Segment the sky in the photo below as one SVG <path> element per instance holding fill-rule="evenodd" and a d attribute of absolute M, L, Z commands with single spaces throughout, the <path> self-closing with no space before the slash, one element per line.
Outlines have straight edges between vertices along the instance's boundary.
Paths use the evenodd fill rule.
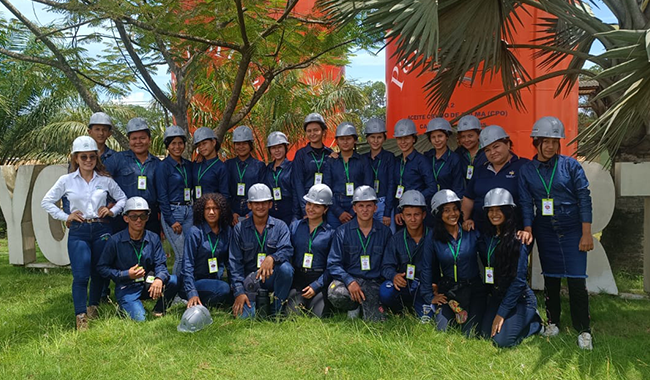
<path fill-rule="evenodd" d="M 357 51 L 349 58 L 351 63 L 345 67 L 346 79 L 362 82 L 373 81 L 385 81 L 385 62 L 386 58 L 383 50 L 374 55 L 377 52 Z M 27 0 L 14 0 L 12 2 L 17 9 L 38 25 L 45 25 L 55 20 L 58 15 L 47 12 L 44 6 Z M 151 100 L 151 95 L 139 88 L 133 88 L 132 93 L 120 101 L 132 103 L 143 104 Z M 615 23 L 616 19 L 602 3 L 603 2 L 599 0 L 594 1 L 600 7 L 592 7 L 596 16 L 606 23 Z M 170 81 L 170 76 L 166 71 L 166 67 L 161 66 L 154 78 L 162 87 L 166 87 L 166 83 Z M 602 45 L 596 43 L 592 49 L 592 54 L 597 54 L 604 51 Z M 0 5 L 0 12 L 4 18 L 9 18 L 10 14 L 4 6 Z M 97 52 L 101 51 L 102 45 L 94 46 Z M 89 54 L 93 53 L 93 47 L 89 47 Z"/>

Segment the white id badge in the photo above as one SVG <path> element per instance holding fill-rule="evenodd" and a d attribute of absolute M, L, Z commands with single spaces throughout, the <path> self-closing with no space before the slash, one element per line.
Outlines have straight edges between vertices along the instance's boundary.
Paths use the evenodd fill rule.
<path fill-rule="evenodd" d="M 188 202 L 191 201 L 191 192 L 190 188 L 184 188 L 184 201 Z"/>
<path fill-rule="evenodd" d="M 245 196 L 245 183 L 237 183 L 237 191 L 236 195 L 239 196 Z"/>
<path fill-rule="evenodd" d="M 374 188 L 376 193 L 378 194 L 379 192 L 380 181 L 378 180 L 374 180 Z"/>
<path fill-rule="evenodd" d="M 366 271 L 370 270 L 370 256 L 368 255 L 361 255 L 360 259 L 361 265 L 361 270 Z"/>
<path fill-rule="evenodd" d="M 354 192 L 354 183 L 350 182 L 349 182 L 345 184 L 346 186 L 346 196 L 353 196 Z"/>
<path fill-rule="evenodd" d="M 146 190 L 147 188 L 147 177 L 145 176 L 138 176 L 138 182 L 137 189 L 140 190 Z"/>
<path fill-rule="evenodd" d="M 402 199 L 401 198 L 403 194 L 405 189 L 404 186 L 398 184 L 395 196 L 395 198 L 400 199 Z"/>
<path fill-rule="evenodd" d="M 323 180 L 323 173 L 315 173 L 314 180 L 314 185 L 321 184 L 322 184 Z"/>
<path fill-rule="evenodd" d="M 409 264 L 407 264 L 406 274 L 406 278 L 409 280 L 414 280 L 415 278 L 415 265 Z"/>
<path fill-rule="evenodd" d="M 494 268 L 492 267 L 485 267 L 485 283 L 488 284 L 494 284 Z"/>
<path fill-rule="evenodd" d="M 471 179 L 473 175 L 474 167 L 473 165 L 468 165 L 467 167 L 466 178 L 467 180 Z"/>
<path fill-rule="evenodd" d="M 542 199 L 542 215 L 545 216 L 553 216 L 554 214 L 554 205 L 553 200 L 552 198 L 548 198 L 546 199 Z"/>
<path fill-rule="evenodd" d="M 262 263 L 265 259 L 266 258 L 266 254 L 264 253 L 258 253 L 257 258 L 257 268 L 260 268 Z"/>
<path fill-rule="evenodd" d="M 133 281 L 138 282 L 142 282 L 146 279 L 143 277 L 139 277 L 141 278 L 137 278 Z"/>
<path fill-rule="evenodd" d="M 200 186 L 195 186 L 195 195 L 196 199 L 199 199 L 202 195 L 202 187 Z"/>
<path fill-rule="evenodd" d="M 208 262 L 209 272 L 210 274 L 218 272 L 217 258 L 208 258 Z"/>
<path fill-rule="evenodd" d="M 304 269 L 305 268 L 311 269 L 312 267 L 313 258 L 313 254 L 309 253 L 305 253 L 304 256 L 302 265 Z"/>
<path fill-rule="evenodd" d="M 155 276 L 151 275 L 150 275 L 146 277 L 146 283 L 149 283 L 150 284 L 154 282 L 155 278 Z"/>
<path fill-rule="evenodd" d="M 274 188 L 273 189 L 273 197 L 275 201 L 278 201 L 282 199 L 281 187 L 276 187 Z"/>

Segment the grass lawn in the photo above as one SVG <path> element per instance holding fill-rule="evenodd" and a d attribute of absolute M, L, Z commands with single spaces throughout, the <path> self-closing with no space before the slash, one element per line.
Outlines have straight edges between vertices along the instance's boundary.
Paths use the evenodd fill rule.
<path fill-rule="evenodd" d="M 278 322 L 235 321 L 225 310 L 213 310 L 214 324 L 197 334 L 185 334 L 175 331 L 183 310 L 182 304 L 175 307 L 164 318 L 138 323 L 118 318 L 113 305 L 102 305 L 99 320 L 92 322 L 89 331 L 82 333 L 75 332 L 71 290 L 71 276 L 69 270 L 59 269 L 47 273 L 9 265 L 5 239 L 0 242 L 0 379 L 126 379 L 144 378 L 148 379 L 239 378 L 260 379 L 311 378 L 394 379 L 398 378 L 437 379 L 554 379 L 564 378 L 631 379 L 650 379 L 650 301 L 628 301 L 605 295 L 591 297 L 591 302 L 595 347 L 593 352 L 580 351 L 576 344 L 576 332 L 569 331 L 570 321 L 567 302 L 563 304 L 563 333 L 551 341 L 535 335 L 515 349 L 497 349 L 487 341 L 467 339 L 457 332 L 439 333 L 430 325 L 423 325 L 411 317 L 393 317 L 384 324 L 367 324 L 360 320 L 348 321 L 343 315 L 321 321 L 305 317 Z M 148 311 L 154 305 L 147 303 Z"/>

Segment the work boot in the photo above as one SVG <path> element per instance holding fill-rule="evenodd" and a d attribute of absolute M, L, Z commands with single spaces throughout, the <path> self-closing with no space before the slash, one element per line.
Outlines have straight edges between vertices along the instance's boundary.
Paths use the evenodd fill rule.
<path fill-rule="evenodd" d="M 86 313 L 81 313 L 77 315 L 76 316 L 76 327 L 77 331 L 84 331 L 88 330 L 88 318 Z"/>
<path fill-rule="evenodd" d="M 88 319 L 91 320 L 98 318 L 98 307 L 94 305 L 92 305 L 87 307 L 87 312 L 86 314 Z"/>

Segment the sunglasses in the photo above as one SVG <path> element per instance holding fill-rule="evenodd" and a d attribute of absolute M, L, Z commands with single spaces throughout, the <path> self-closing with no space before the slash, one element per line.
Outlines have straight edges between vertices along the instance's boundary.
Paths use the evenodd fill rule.
<path fill-rule="evenodd" d="M 84 154 L 82 154 L 78 157 L 83 161 L 93 161 L 97 159 L 97 155 L 95 154 L 88 155 Z"/>
<path fill-rule="evenodd" d="M 147 221 L 149 218 L 149 214 L 145 213 L 141 213 L 143 214 L 131 214 L 126 216 L 132 221 L 135 221 L 139 219 L 143 221 Z"/>

